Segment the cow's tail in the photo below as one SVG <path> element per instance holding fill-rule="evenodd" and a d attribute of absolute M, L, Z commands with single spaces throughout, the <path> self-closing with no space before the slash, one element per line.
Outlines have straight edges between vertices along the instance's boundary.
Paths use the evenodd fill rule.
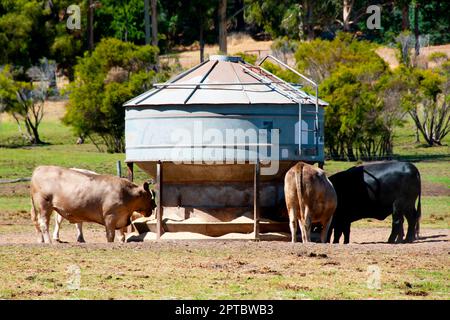
<path fill-rule="evenodd" d="M 301 164 L 301 168 L 299 173 L 295 172 L 296 187 L 298 200 L 299 208 L 300 212 L 298 213 L 300 216 L 301 218 L 304 214 L 304 205 L 302 200 L 303 186 L 303 168 L 304 168 L 303 164 Z"/>
<path fill-rule="evenodd" d="M 34 201 L 33 196 L 31 196 L 31 208 L 30 212 L 31 216 L 31 220 L 35 226 L 38 226 L 38 215 L 36 209 L 36 207 Z"/>
<path fill-rule="evenodd" d="M 328 229 L 327 234 L 327 236 L 326 243 L 330 243 L 331 242 L 331 238 L 334 226 L 334 214 L 331 218 Z"/>
<path fill-rule="evenodd" d="M 420 172 L 418 171 L 419 189 L 418 200 L 417 209 L 417 213 L 415 229 L 415 238 L 418 239 L 419 239 L 420 235 L 420 229 L 421 211 L 421 181 Z"/>

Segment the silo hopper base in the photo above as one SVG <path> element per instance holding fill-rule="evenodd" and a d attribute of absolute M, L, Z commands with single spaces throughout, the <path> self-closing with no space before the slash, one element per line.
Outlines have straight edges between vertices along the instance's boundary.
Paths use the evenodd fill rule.
<path fill-rule="evenodd" d="M 191 218 L 184 220 L 179 220 L 164 218 L 162 222 L 163 235 L 166 234 L 172 233 L 181 235 L 185 233 L 197 234 L 202 238 L 206 237 L 211 238 L 223 237 L 230 233 L 235 238 L 237 234 L 241 234 L 243 239 L 245 239 L 251 236 L 255 239 L 253 234 L 254 228 L 254 221 L 246 216 L 242 216 L 233 220 L 225 222 L 220 222 L 216 221 L 206 222 L 195 218 Z M 267 219 L 260 219 L 259 224 L 260 234 L 275 233 L 289 233 L 289 227 L 287 222 L 280 222 Z M 152 218 L 141 218 L 134 221 L 133 224 L 139 234 L 151 232 L 156 234 L 157 230 L 157 219 L 150 217 Z"/>
<path fill-rule="evenodd" d="M 253 232 L 248 234 L 238 233 L 229 233 L 223 236 L 215 237 L 208 236 L 201 234 L 189 232 L 176 232 L 172 233 L 166 233 L 161 236 L 160 240 L 228 240 L 255 240 L 255 235 Z M 291 241 L 290 233 L 283 233 L 271 232 L 269 233 L 259 233 L 259 241 Z M 145 232 L 147 233 L 136 234 L 132 234 L 127 237 L 127 242 L 157 241 L 157 234 L 153 232 Z"/>

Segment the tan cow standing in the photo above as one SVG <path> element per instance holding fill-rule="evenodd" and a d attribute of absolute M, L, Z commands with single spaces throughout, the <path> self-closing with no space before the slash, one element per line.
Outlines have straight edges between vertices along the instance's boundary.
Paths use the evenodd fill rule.
<path fill-rule="evenodd" d="M 285 197 L 290 223 L 292 242 L 296 242 L 297 220 L 301 229 L 303 243 L 310 242 L 311 227 L 313 223 L 319 223 L 323 226 L 320 237 L 322 243 L 326 242 L 327 232 L 337 205 L 337 197 L 333 186 L 326 176 L 324 171 L 311 165 L 299 161 L 296 165 L 289 169 L 286 174 L 284 187 Z"/>
<path fill-rule="evenodd" d="M 105 225 L 108 242 L 114 242 L 115 230 L 123 228 L 130 224 L 130 218 L 135 210 L 147 217 L 151 215 L 155 204 L 147 182 L 141 187 L 125 179 L 114 176 L 83 173 L 75 170 L 53 166 L 39 166 L 34 170 L 31 180 L 31 191 L 32 205 L 31 216 L 39 236 L 38 242 L 50 243 L 49 226 L 49 220 L 53 210 L 72 223 L 93 222 Z"/>
<path fill-rule="evenodd" d="M 55 225 L 53 235 L 53 240 L 57 242 L 61 242 L 59 236 L 59 232 L 61 227 L 62 221 L 65 219 L 59 214 L 55 214 Z M 76 223 L 77 235 L 77 242 L 81 243 L 85 243 L 82 227 L 82 222 Z M 69 168 L 71 169 L 85 174 L 89 174 L 98 175 L 96 172 L 89 170 L 77 168 Z M 127 231 L 127 226 L 119 230 L 120 236 L 120 241 L 125 243 L 125 235 Z M 140 213 L 134 212 L 131 217 L 131 222 L 139 218 L 144 217 Z M 154 194 L 152 190 L 150 191 L 154 199 Z M 156 206 L 156 203 L 153 204 Z"/>

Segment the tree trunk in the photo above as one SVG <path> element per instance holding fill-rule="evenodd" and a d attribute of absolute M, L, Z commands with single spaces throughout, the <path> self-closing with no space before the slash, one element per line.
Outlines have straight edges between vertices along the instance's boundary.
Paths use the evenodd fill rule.
<path fill-rule="evenodd" d="M 43 144 L 43 143 L 40 138 L 38 130 L 38 128 L 33 126 L 31 128 L 33 136 L 34 144 Z"/>
<path fill-rule="evenodd" d="M 306 22 L 307 40 L 313 40 L 314 38 L 313 19 L 313 1 L 311 0 L 306 0 L 305 2 L 306 20 L 305 18 Z"/>
<path fill-rule="evenodd" d="M 154 46 L 158 46 L 158 30 L 157 11 L 157 0 L 151 0 L 151 15 L 152 15 L 151 19 L 152 39 L 152 45 Z"/>
<path fill-rule="evenodd" d="M 353 7 L 354 1 L 355 0 L 343 0 L 343 28 L 346 32 L 350 31 L 350 15 Z"/>
<path fill-rule="evenodd" d="M 203 19 L 201 19 L 199 28 L 200 30 L 199 36 L 200 52 L 200 62 L 202 63 L 204 60 L 204 40 L 203 36 L 204 30 Z"/>
<path fill-rule="evenodd" d="M 144 14 L 145 32 L 145 42 L 148 46 L 151 43 L 150 38 L 151 38 L 150 29 L 150 14 L 149 16 L 150 9 L 149 0 L 144 0 Z"/>
<path fill-rule="evenodd" d="M 356 161 L 356 158 L 353 151 L 353 147 L 351 143 L 347 143 L 347 152 L 348 160 L 351 161 Z"/>
<path fill-rule="evenodd" d="M 94 35 L 93 31 L 94 15 L 94 8 L 93 1 L 91 0 L 89 0 L 88 17 L 88 47 L 89 51 L 92 51 L 94 48 Z"/>
<path fill-rule="evenodd" d="M 244 0 L 236 0 L 235 2 L 234 9 L 236 12 L 240 12 L 236 15 L 236 30 L 239 31 L 245 31 L 245 27 L 244 10 L 243 11 L 244 5 Z"/>
<path fill-rule="evenodd" d="M 418 20 L 419 16 L 419 4 L 417 0 L 416 0 L 414 10 L 414 25 L 415 43 L 415 54 L 417 57 L 420 53 L 420 49 L 419 36 L 420 36 L 419 31 L 419 24 Z"/>
<path fill-rule="evenodd" d="M 38 130 L 38 124 L 33 125 L 33 124 L 29 117 L 28 116 L 25 118 L 25 122 L 27 130 L 30 136 L 31 140 L 30 142 L 33 144 L 43 144 L 43 143 L 40 139 L 39 133 Z"/>
<path fill-rule="evenodd" d="M 409 12 L 409 3 L 403 3 L 402 10 L 402 31 L 405 31 L 410 29 Z"/>
<path fill-rule="evenodd" d="M 227 0 L 219 0 L 218 14 L 219 16 L 219 51 L 224 54 L 227 54 L 227 23 L 226 14 L 227 4 Z"/>

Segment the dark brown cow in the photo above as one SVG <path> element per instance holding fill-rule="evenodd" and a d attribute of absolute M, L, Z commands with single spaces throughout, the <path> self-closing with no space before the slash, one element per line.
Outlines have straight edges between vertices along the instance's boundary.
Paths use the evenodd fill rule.
<path fill-rule="evenodd" d="M 320 224 L 322 227 L 320 238 L 322 243 L 326 242 L 327 233 L 332 217 L 337 205 L 337 197 L 333 186 L 326 176 L 324 171 L 311 165 L 301 162 L 299 162 L 286 173 L 284 187 L 285 197 L 290 223 L 292 242 L 296 242 L 297 220 L 301 229 L 302 237 L 303 242 L 310 242 L 311 228 L 312 224 Z"/>
<path fill-rule="evenodd" d="M 53 210 L 72 223 L 93 222 L 105 225 L 108 242 L 114 242 L 115 230 L 123 228 L 130 224 L 130 219 L 134 211 L 138 212 L 147 217 L 151 215 L 155 204 L 147 182 L 142 186 L 138 186 L 126 179 L 108 175 L 101 175 L 85 173 L 70 169 L 53 166 L 39 166 L 34 170 L 31 180 L 31 191 L 32 205 L 31 216 L 37 230 L 40 242 L 50 243 L 49 228 L 49 220 Z"/>

